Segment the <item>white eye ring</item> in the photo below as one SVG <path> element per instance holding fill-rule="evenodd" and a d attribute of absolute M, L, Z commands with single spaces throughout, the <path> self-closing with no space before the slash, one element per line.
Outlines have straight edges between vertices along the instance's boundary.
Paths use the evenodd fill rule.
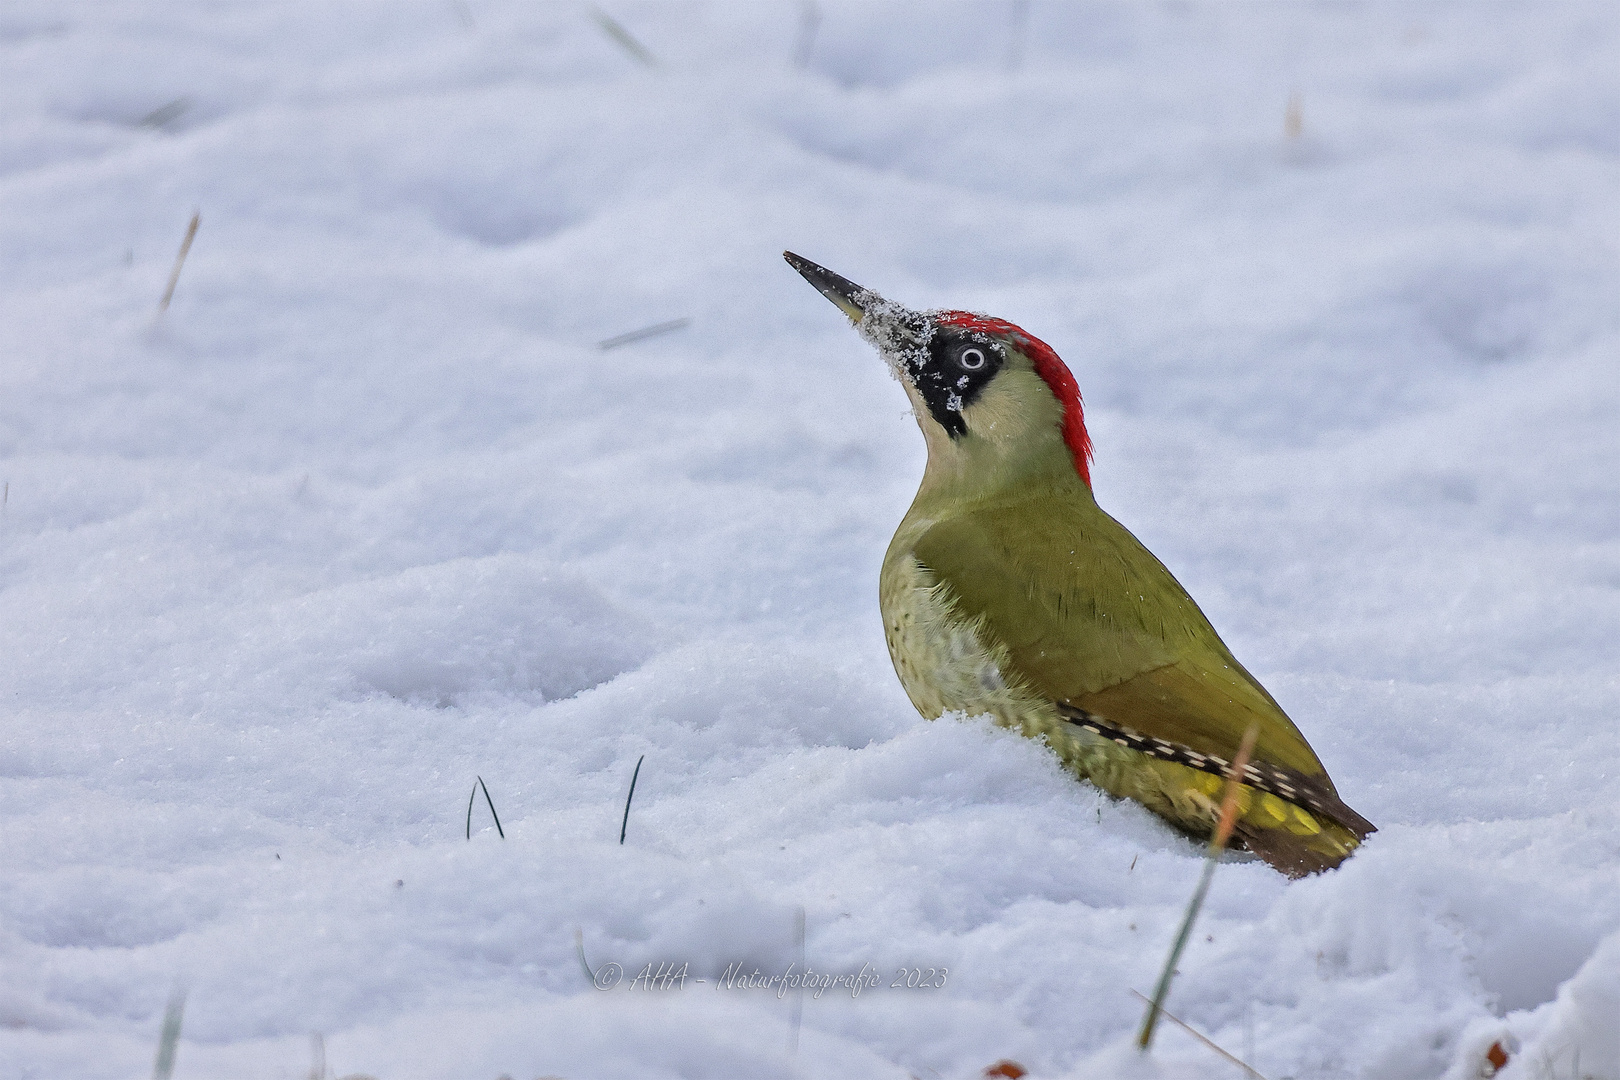
<path fill-rule="evenodd" d="M 976 347 L 972 347 L 964 350 L 960 353 L 957 359 L 959 366 L 966 370 L 975 371 L 985 367 L 986 357 L 984 351 Z"/>

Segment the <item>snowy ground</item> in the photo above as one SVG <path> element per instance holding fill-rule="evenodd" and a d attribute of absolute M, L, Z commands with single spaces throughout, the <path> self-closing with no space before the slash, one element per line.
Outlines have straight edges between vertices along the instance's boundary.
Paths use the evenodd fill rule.
<path fill-rule="evenodd" d="M 576 4 L 0 5 L 0 704 L 0 1078 L 147 1076 L 167 998 L 189 987 L 176 1077 L 303 1077 L 319 1032 L 331 1071 L 384 1077 L 969 1077 L 1007 1057 L 1043 1076 L 1239 1075 L 1174 1027 L 1145 1062 L 1125 1049 L 1198 870 L 1198 852 L 1141 811 L 1064 778 L 1042 748 L 974 721 L 921 722 L 892 676 L 875 608 L 878 561 L 921 472 L 923 448 L 900 389 L 842 318 L 779 259 L 788 247 L 909 304 L 979 308 L 1023 324 L 1067 358 L 1088 399 L 1099 499 L 1168 563 L 1314 743 L 1348 800 L 1382 830 L 1342 871 L 1291 885 L 1257 862 L 1223 867 L 1169 1007 L 1269 1077 L 1473 1077 L 1493 1039 L 1520 1046 L 1504 1077 L 1620 1077 L 1620 304 L 1620 9 L 1610 6 L 821 4 L 807 68 L 801 6 L 607 5 L 660 63 L 646 69 Z M 778 974 L 796 962 L 798 909 L 815 972 L 877 971 L 881 987 L 806 998 L 714 984 L 729 963 Z M 169 312 L 154 326 L 156 302 L 193 209 L 203 220 Z M 690 327 L 604 353 L 597 340 L 682 316 Z M 630 986 L 647 963 L 688 965 L 685 989 Z M 948 968 L 944 988 L 889 988 L 897 968 Z M 475 775 L 487 781 L 506 839 L 480 800 L 463 837 Z M 624 981 L 593 990 L 575 954 L 578 929 L 589 964 Z M 617 843 L 627 785 L 645 755 L 624 845 Z M 1285 137 L 1285 103 L 1297 91 L 1301 134 Z"/>

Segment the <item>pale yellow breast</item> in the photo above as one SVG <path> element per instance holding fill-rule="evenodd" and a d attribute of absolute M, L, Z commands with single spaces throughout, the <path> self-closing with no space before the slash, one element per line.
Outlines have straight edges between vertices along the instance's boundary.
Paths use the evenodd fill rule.
<path fill-rule="evenodd" d="M 880 578 L 880 601 L 889 653 L 904 689 L 919 712 L 929 720 L 953 712 L 968 716 L 988 715 L 998 724 L 1048 744 L 1069 771 L 1115 794 L 1142 799 L 1162 813 L 1168 810 L 1157 778 L 1140 766 L 1149 759 L 1063 720 L 1051 701 L 1026 689 L 1009 667 L 1006 651 L 979 621 L 960 619 L 947 589 L 905 548 L 897 547 L 891 549 Z"/>
<path fill-rule="evenodd" d="M 1030 693 L 1004 674 L 1007 669 L 1006 651 L 992 640 L 978 621 L 962 619 L 954 610 L 949 593 L 909 552 L 895 552 L 886 560 L 880 580 L 880 606 L 885 622 L 885 636 L 893 664 L 903 686 L 916 708 L 925 718 L 934 719 L 947 712 L 959 712 L 969 716 L 989 715 L 1004 726 L 1017 727 L 1032 735 L 1063 726 L 1051 703 Z"/>

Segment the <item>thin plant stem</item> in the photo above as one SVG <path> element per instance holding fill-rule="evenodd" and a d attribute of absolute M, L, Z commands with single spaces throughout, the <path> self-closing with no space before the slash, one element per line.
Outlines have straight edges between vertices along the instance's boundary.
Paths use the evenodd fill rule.
<path fill-rule="evenodd" d="M 317 1032 L 311 1034 L 311 1067 L 309 1073 L 309 1080 L 328 1080 L 328 1073 L 324 1033 Z"/>
<path fill-rule="evenodd" d="M 466 820 L 466 838 L 470 840 L 471 817 L 477 794 L 482 790 L 497 828 L 500 838 L 504 840 L 504 832 L 486 785 L 482 780 L 481 776 L 477 776 L 475 784 L 470 794 Z"/>
<path fill-rule="evenodd" d="M 689 325 L 691 321 L 687 316 L 632 331 L 598 342 L 598 348 L 604 351 L 683 328 Z"/>
<path fill-rule="evenodd" d="M 500 838 L 504 840 L 504 832 L 486 785 L 480 776 L 477 778 L 479 787 L 483 790 L 485 797 L 498 831 Z"/>
<path fill-rule="evenodd" d="M 1007 55 L 1007 67 L 1009 71 L 1018 71 L 1022 64 L 1026 31 L 1029 15 L 1029 0 L 1011 0 L 1009 16 L 1009 35 Z"/>
<path fill-rule="evenodd" d="M 794 66 L 801 70 L 807 68 L 812 58 L 816 36 L 822 17 L 816 0 L 803 0 L 797 41 L 794 52 Z"/>
<path fill-rule="evenodd" d="M 641 766 L 645 756 L 644 754 L 639 759 L 633 773 L 632 780 L 627 797 L 621 827 L 621 832 L 619 840 L 620 845 L 624 844 L 626 835 L 629 812 Z"/>
<path fill-rule="evenodd" d="M 160 300 L 158 315 L 162 315 L 169 306 L 185 261 L 200 224 L 200 211 L 196 211 L 191 220 L 179 251 L 166 288 Z"/>
<path fill-rule="evenodd" d="M 177 1051 L 177 1045 L 181 1032 L 187 991 L 182 987 L 177 987 L 171 995 L 166 1007 L 161 1030 L 159 1047 L 154 1063 L 153 1080 L 169 1080 L 173 1073 Z"/>
<path fill-rule="evenodd" d="M 791 1025 L 790 1054 L 796 1057 L 798 1051 L 803 1007 L 805 959 L 806 911 L 802 905 L 797 908 L 795 918 L 795 935 L 798 964 L 801 978 L 794 998 L 791 1015 Z"/>
<path fill-rule="evenodd" d="M 1187 942 L 1210 885 L 1215 868 L 1230 836 L 1236 821 L 1238 796 L 1241 784 L 1238 778 L 1243 775 L 1258 736 L 1259 724 L 1251 724 L 1244 735 L 1239 749 L 1227 771 L 1227 780 L 1218 823 L 1210 842 L 1199 882 L 1190 901 L 1184 918 L 1156 987 L 1137 1039 L 1138 1046 L 1145 1051 L 1150 1046 L 1158 1016 L 1162 1012 L 1178 962 Z"/>
<path fill-rule="evenodd" d="M 161 128 L 184 113 L 190 107 L 191 99 L 185 95 L 153 110 L 139 121 L 137 126 L 149 128 Z"/>
<path fill-rule="evenodd" d="M 583 934 L 581 928 L 576 927 L 575 934 L 576 953 L 582 968 L 594 987 L 596 981 L 596 975 L 587 962 L 583 946 Z"/>
<path fill-rule="evenodd" d="M 658 66 L 656 58 L 619 23 L 594 3 L 591 7 L 592 16 L 602 30 L 628 53 L 649 68 Z"/>
<path fill-rule="evenodd" d="M 1219 1055 L 1241 1068 L 1251 1080 L 1266 1080 L 1266 1078 L 1246 1062 L 1225 1050 L 1200 1032 L 1165 1009 L 1161 1008 L 1160 1013 Z M 1130 992 L 1145 1004 L 1151 1004 L 1148 998 L 1133 989 Z"/>

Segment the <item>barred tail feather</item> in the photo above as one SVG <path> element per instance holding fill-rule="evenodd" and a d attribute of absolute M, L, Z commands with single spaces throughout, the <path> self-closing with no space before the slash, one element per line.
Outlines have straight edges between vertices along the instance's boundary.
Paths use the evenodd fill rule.
<path fill-rule="evenodd" d="M 1289 877 L 1299 877 L 1338 867 L 1376 827 L 1343 802 L 1325 776 L 1315 777 L 1269 762 L 1252 762 L 1243 769 L 1241 814 L 1234 831 L 1240 844 Z M 1070 725 L 1158 762 L 1193 771 L 1169 770 L 1192 783 L 1185 795 L 1211 811 L 1230 764 L 1227 759 L 1139 733 L 1084 710 L 1060 703 L 1057 709 Z M 1176 825 L 1187 828 L 1207 814 L 1172 814 L 1168 815 Z M 1202 774 L 1204 781 L 1192 782 Z"/>

